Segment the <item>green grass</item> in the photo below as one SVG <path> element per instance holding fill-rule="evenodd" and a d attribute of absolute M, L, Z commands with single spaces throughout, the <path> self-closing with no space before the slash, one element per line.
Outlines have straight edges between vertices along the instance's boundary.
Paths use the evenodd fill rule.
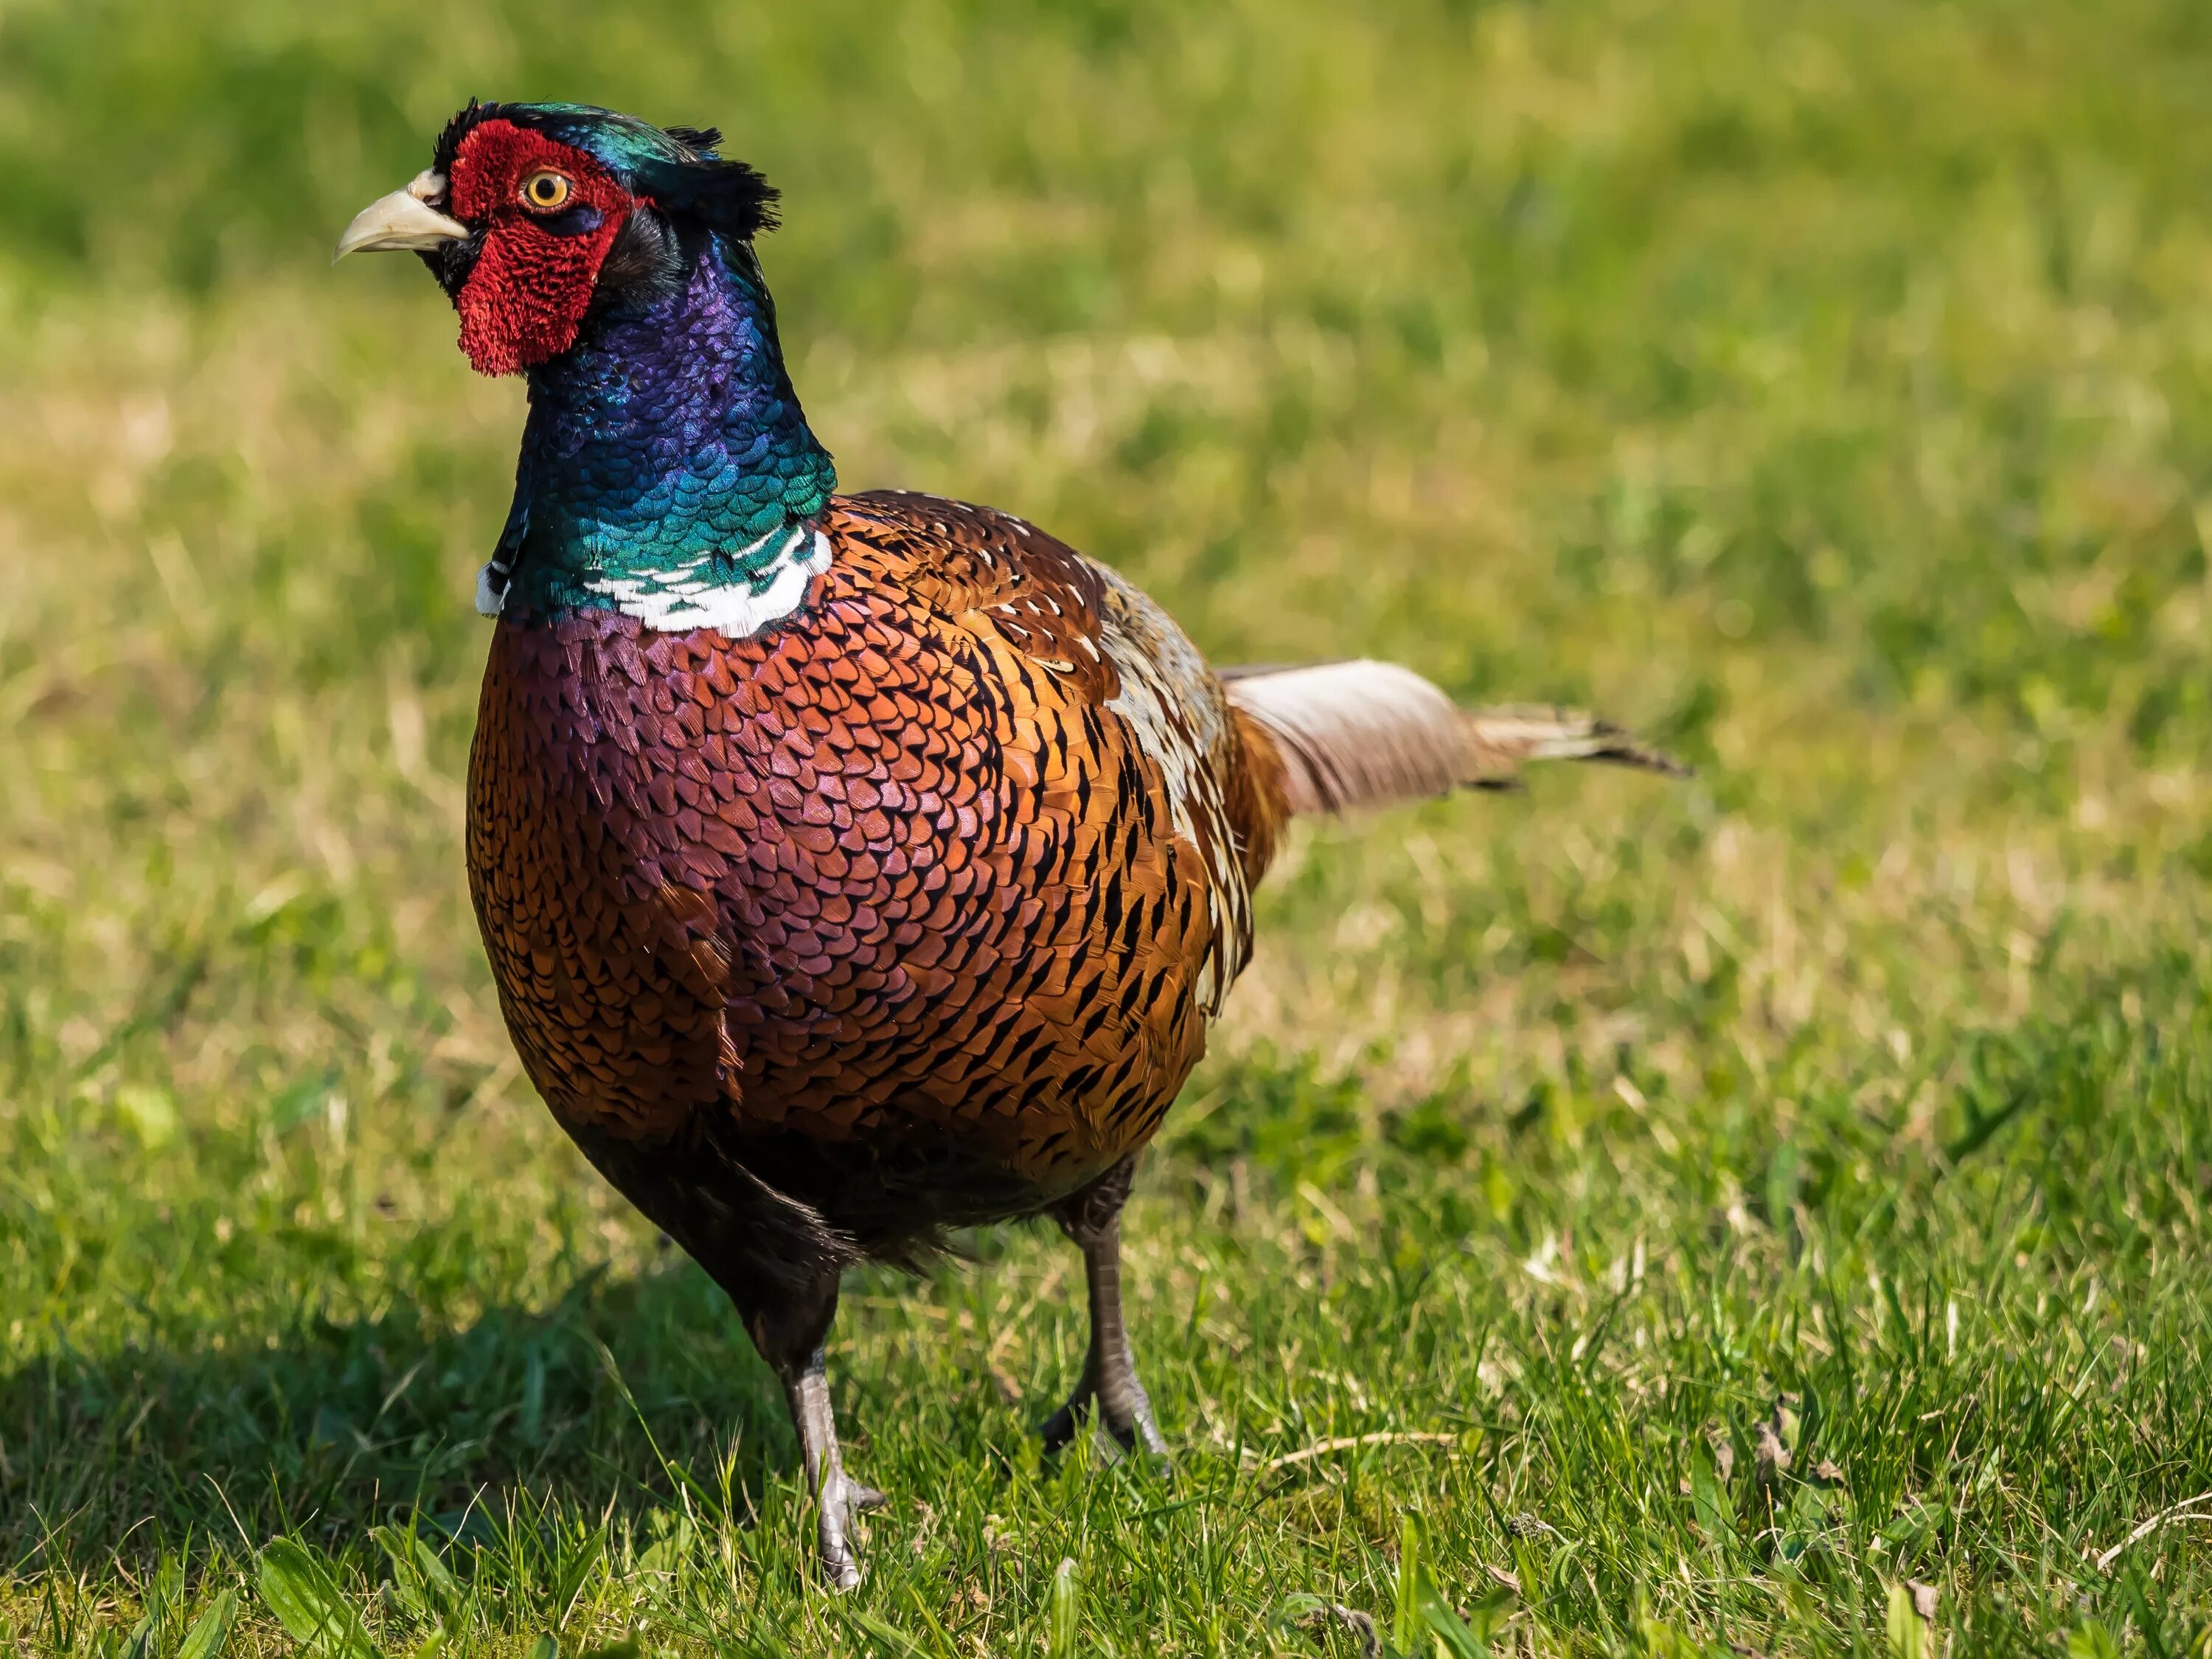
<path fill-rule="evenodd" d="M 2207 1529 L 2145 1523 L 2212 1485 L 2212 13 L 2195 0 L 1558 0 L 1557 3 L 661 4 L 21 1 L 0 15 L 0 1652 L 164 1656 L 226 1595 L 233 1655 L 334 1654 L 575 1655 L 636 1633 L 651 1655 L 1353 1654 L 1352 1629 L 1295 1615 L 1339 1602 L 1425 1655 L 1420 1610 L 1449 1602 L 1498 1653 L 1917 1652 L 1909 1579 L 1937 1589 L 1933 1637 L 1957 1654 L 2201 1653 L 2212 1625 Z M 1298 835 L 1261 906 L 1261 949 L 1146 1174 L 1128 1227 L 1134 1334 L 1179 1465 L 1171 1486 L 1080 1455 L 1042 1468 L 1028 1437 L 1076 1370 L 1085 1321 L 1073 1251 L 1034 1230 L 978 1237 L 970 1266 L 851 1283 L 832 1358 L 857 1471 L 891 1493 L 854 1598 L 811 1589 L 793 1444 L 773 1384 L 714 1291 L 592 1177 L 519 1079 L 465 904 L 459 789 L 484 634 L 467 598 L 507 504 L 520 393 L 467 375 L 445 307 L 411 261 L 324 263 L 350 212 L 416 170 L 437 123 L 469 94 L 578 97 L 724 127 L 786 189 L 788 228 L 766 247 L 801 389 L 850 486 L 902 483 L 1002 504 L 1121 564 L 1222 660 L 1387 653 L 1468 696 L 1559 697 L 1601 707 L 1698 762 L 1693 784 L 1582 775 Z"/>

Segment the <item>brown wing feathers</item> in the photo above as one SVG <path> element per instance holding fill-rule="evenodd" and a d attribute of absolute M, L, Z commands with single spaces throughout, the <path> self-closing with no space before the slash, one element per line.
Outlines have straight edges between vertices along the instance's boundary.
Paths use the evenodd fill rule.
<path fill-rule="evenodd" d="M 1443 794 L 1456 787 L 1508 787 L 1522 762 L 1560 759 L 1601 761 L 1679 775 L 1685 769 L 1607 723 L 1580 711 L 1526 705 L 1464 710 L 1433 684 L 1401 665 L 1364 659 L 1300 668 L 1224 671 L 1221 676 L 1231 703 L 1271 741 L 1281 764 L 1285 806 L 1291 813 L 1334 811 Z"/>

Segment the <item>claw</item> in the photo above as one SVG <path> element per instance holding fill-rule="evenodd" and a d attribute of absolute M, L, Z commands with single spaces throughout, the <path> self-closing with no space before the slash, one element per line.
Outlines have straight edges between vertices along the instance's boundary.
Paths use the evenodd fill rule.
<path fill-rule="evenodd" d="M 824 1581 L 836 1590 L 847 1593 L 858 1588 L 862 1577 L 858 1560 L 848 1537 L 858 1513 L 881 1506 L 886 1500 L 881 1492 L 852 1481 L 840 1471 L 823 1485 L 817 1521 L 818 1555 Z"/>
<path fill-rule="evenodd" d="M 820 1546 L 820 1562 L 825 1583 L 838 1593 L 850 1593 L 859 1588 L 862 1579 L 856 1559 L 842 1538 L 833 1540 L 825 1530 Z"/>
<path fill-rule="evenodd" d="M 1094 1439 L 1109 1462 L 1140 1449 L 1156 1476 L 1171 1480 L 1174 1462 L 1155 1422 L 1148 1400 L 1133 1376 L 1127 1380 L 1134 1398 L 1127 1422 L 1117 1425 L 1105 1413 L 1097 1411 L 1097 1391 L 1087 1382 L 1079 1383 L 1077 1390 L 1038 1430 L 1045 1455 L 1055 1455 L 1073 1443 L 1085 1420 L 1094 1421 Z"/>

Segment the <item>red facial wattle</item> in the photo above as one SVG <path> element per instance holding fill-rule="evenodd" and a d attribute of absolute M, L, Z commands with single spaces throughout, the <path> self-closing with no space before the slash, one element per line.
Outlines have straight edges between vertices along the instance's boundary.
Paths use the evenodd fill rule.
<path fill-rule="evenodd" d="M 452 210 L 465 224 L 486 226 L 482 249 L 457 299 L 461 321 L 460 343 L 477 371 L 489 375 L 508 374 L 543 363 L 573 345 L 606 254 L 637 201 L 595 158 L 535 131 L 494 118 L 471 131 L 455 157 L 450 180 Z M 568 179 L 571 191 L 557 216 L 534 211 L 523 198 L 525 182 L 549 168 Z M 592 212 L 598 222 L 585 228 L 569 228 Z"/>

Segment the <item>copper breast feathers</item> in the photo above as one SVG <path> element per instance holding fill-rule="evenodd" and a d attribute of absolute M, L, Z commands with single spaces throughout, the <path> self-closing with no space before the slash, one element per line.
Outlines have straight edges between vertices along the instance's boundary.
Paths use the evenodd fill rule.
<path fill-rule="evenodd" d="M 1218 685 L 1165 614 L 1118 577 L 1013 518 L 928 497 L 889 494 L 835 498 L 820 522 L 834 556 L 799 612 L 757 636 L 656 632 L 613 610 L 499 624 L 487 670 L 468 797 L 471 884 L 509 1025 L 530 1076 L 565 1122 L 631 1139 L 797 1133 L 816 1141 L 906 1140 L 1000 1168 L 1044 1196 L 1072 1188 L 1148 1139 L 1203 1047 L 1205 1028 L 1248 953 L 1250 923 L 1239 736 Z"/>

